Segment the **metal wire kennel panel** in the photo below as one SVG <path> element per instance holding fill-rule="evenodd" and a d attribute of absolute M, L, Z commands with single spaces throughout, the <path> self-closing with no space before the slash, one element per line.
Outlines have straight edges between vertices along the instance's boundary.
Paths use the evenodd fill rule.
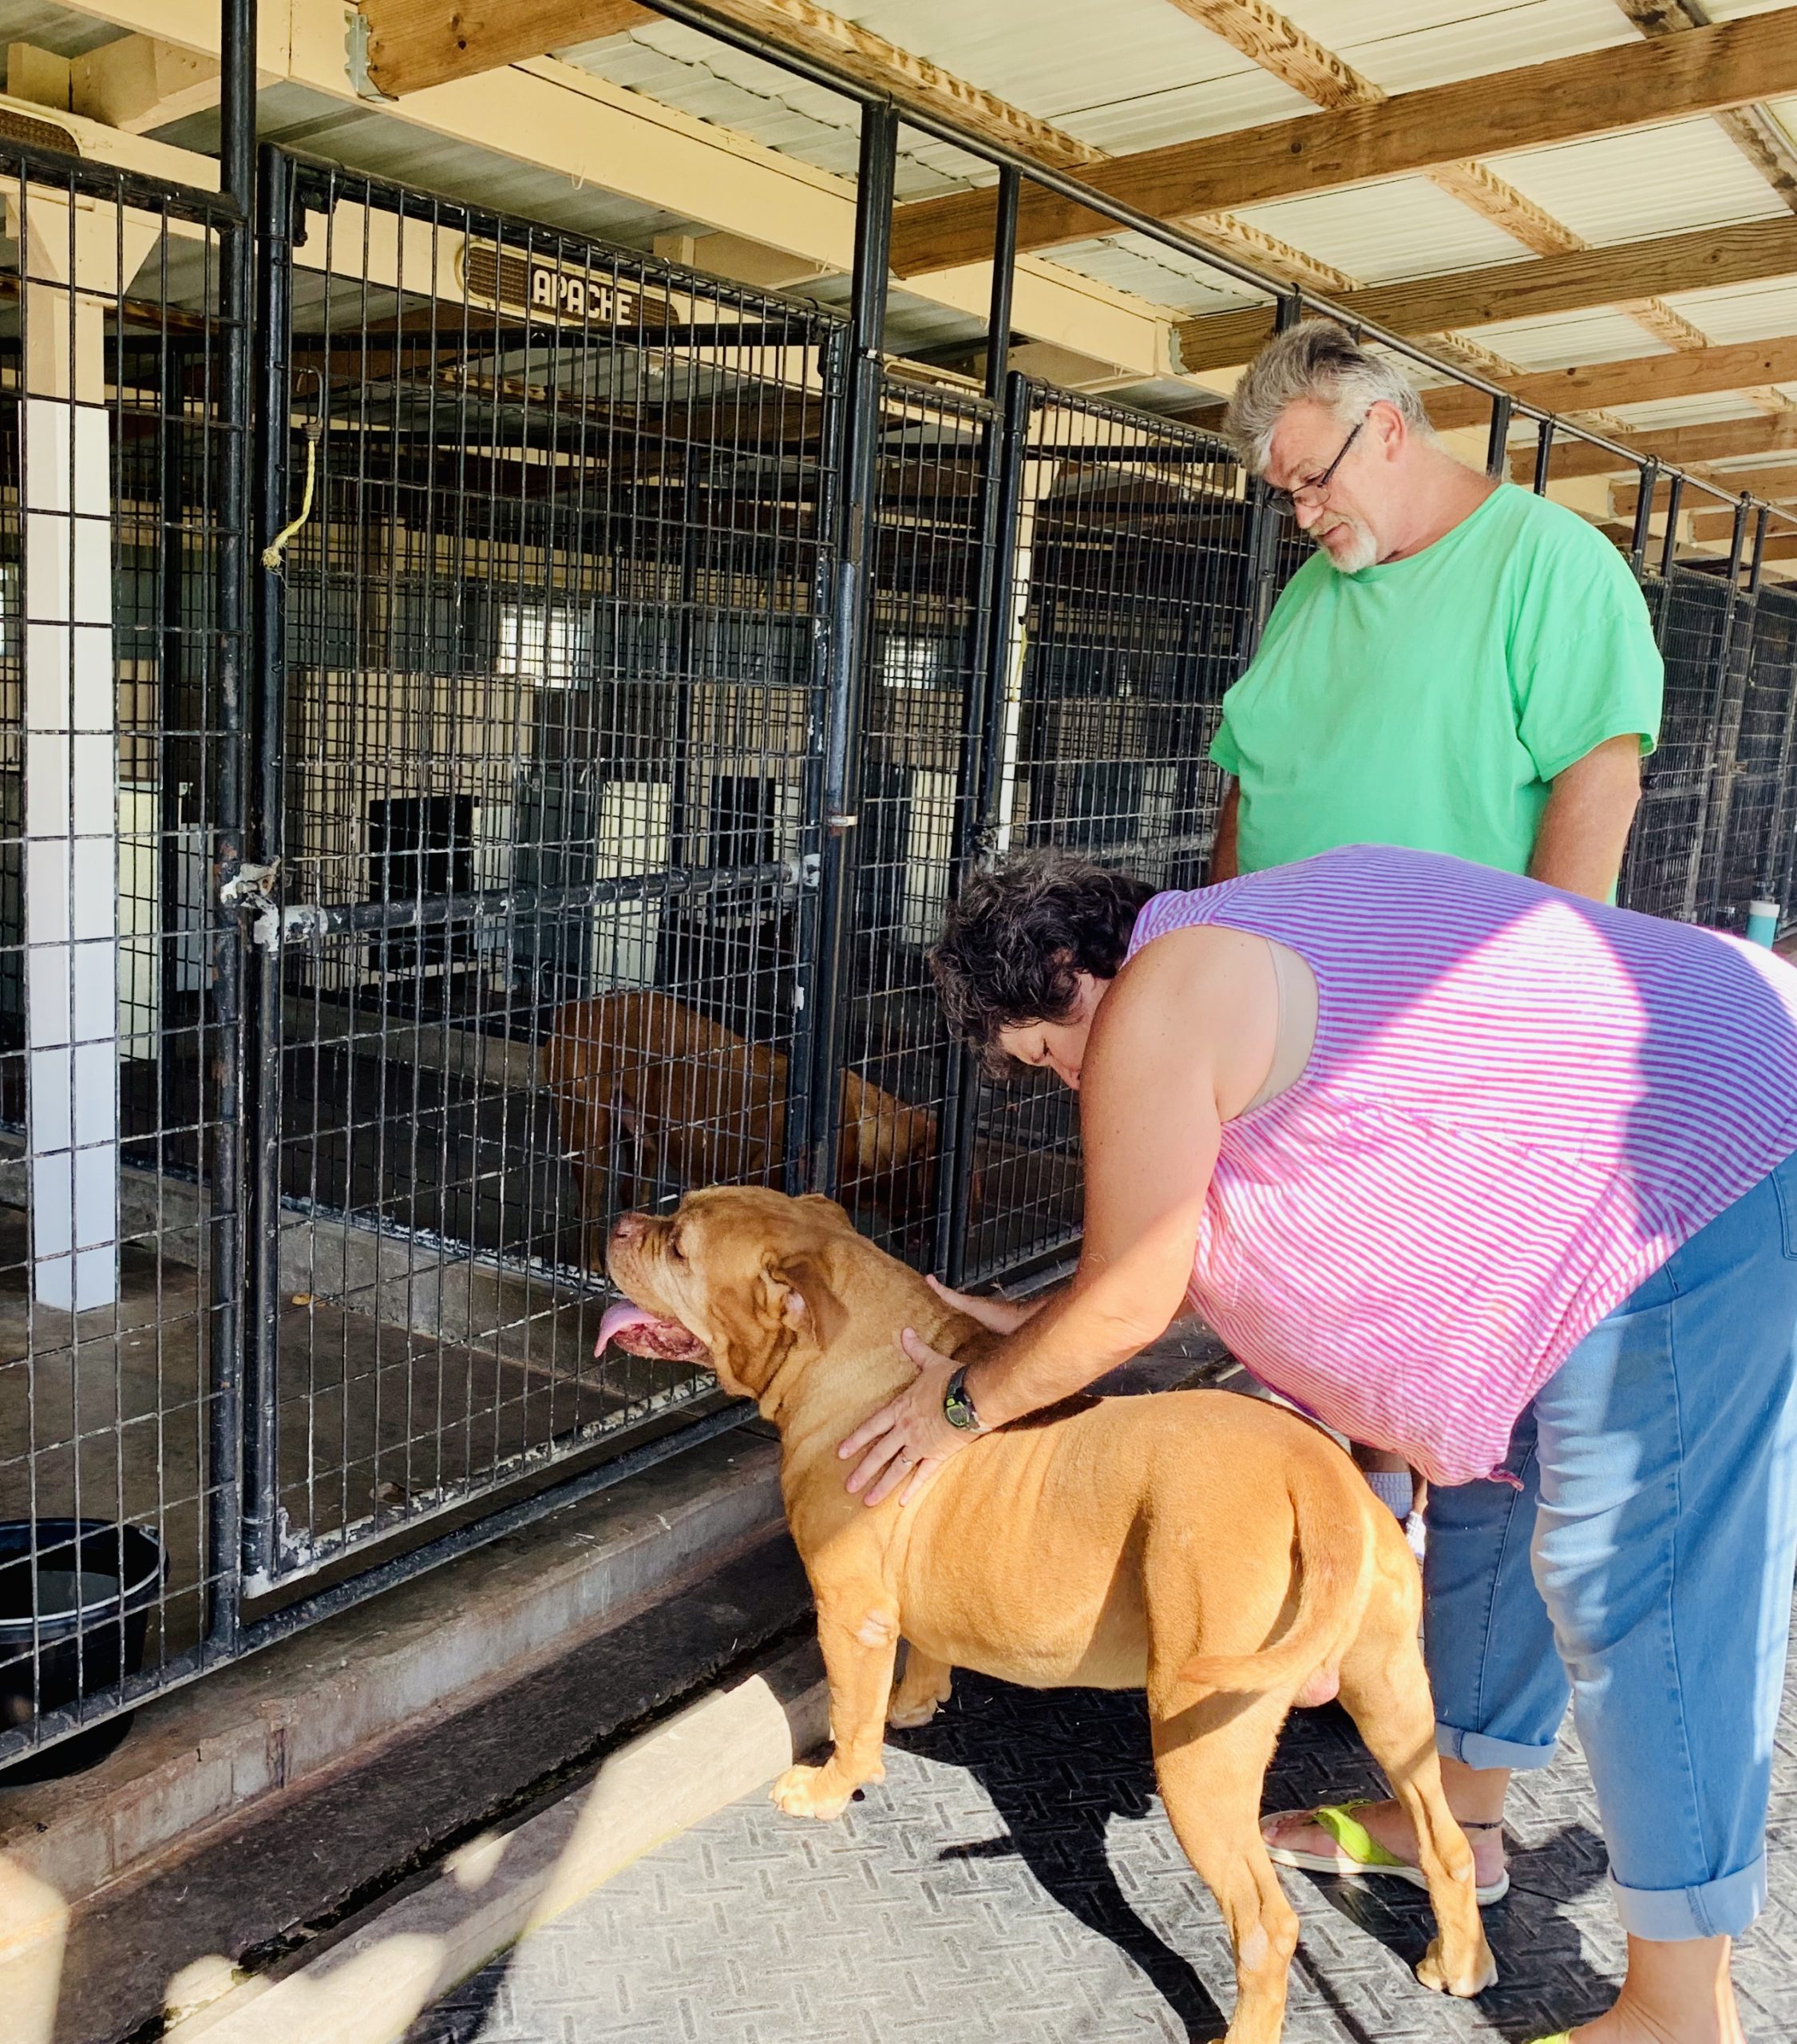
<path fill-rule="evenodd" d="M 1728 771 L 1729 785 L 1714 897 L 1718 921 L 1730 927 L 1742 927 L 1749 902 L 1756 898 L 1787 902 L 1792 875 L 1794 739 L 1797 739 L 1797 590 L 1762 583 L 1737 627 L 1741 672 L 1739 722 Z"/>
<path fill-rule="evenodd" d="M 1225 691 L 1245 664 L 1255 626 L 1257 562 L 1265 560 L 1275 586 L 1308 550 L 1274 541 L 1232 452 L 1205 433 L 1015 378 L 1010 390 L 1007 528 L 988 723 L 990 849 L 997 854 L 1051 842 L 1126 869 L 1162 889 L 1198 886 L 1213 838 L 1224 778 L 1206 759 Z M 1079 1230 L 1080 1190 L 1075 1103 L 1057 1082 L 1036 1076 L 1000 1087 L 980 1081 L 971 1163 L 968 1277 L 998 1274 L 1071 1248 Z"/>
<path fill-rule="evenodd" d="M 837 1191 L 862 1230 L 911 1262 L 932 1266 L 943 1184 L 944 1112 L 950 1079 L 949 1040 L 925 957 L 942 928 L 967 802 L 966 721 L 983 675 L 989 593 L 984 581 L 989 438 L 995 426 L 993 408 L 976 397 L 919 387 L 889 373 L 882 382 L 858 794 L 855 891 Z"/>
<path fill-rule="evenodd" d="M 1645 575 L 1641 584 L 1666 669 L 1661 731 L 1656 751 L 1643 763 L 1641 799 L 1625 854 L 1618 897 L 1623 906 L 1685 921 L 1698 916 L 1705 877 L 1704 851 L 1719 762 L 1718 745 L 1736 595 L 1731 583 L 1717 576 L 1675 564 L 1666 573 Z"/>
<path fill-rule="evenodd" d="M 617 1213 L 715 1179 L 782 1182 L 801 908 L 798 876 L 820 717 L 819 651 L 830 565 L 824 508 L 841 327 L 827 315 L 508 219 L 278 159 L 264 184 L 284 183 L 292 248 L 279 314 L 287 473 L 276 494 L 294 527 L 279 566 L 284 661 L 271 679 L 285 925 L 264 1112 L 280 1210 L 271 1353 L 261 1360 L 268 1426 L 251 1463 L 261 1577 L 271 1582 L 713 1392 L 709 1373 L 594 1351 L 604 1230 Z"/>
<path fill-rule="evenodd" d="M 221 312 L 221 248 L 230 210 L 218 200 L 9 148 L 0 150 L 0 1764 L 50 1730 L 103 1715 L 194 1665 L 213 1602 L 236 1572 L 232 1464 L 211 1444 L 234 1429 L 217 1368 L 235 1343 L 232 1199 L 236 1025 L 212 972 L 236 940 L 209 881 L 229 838 L 229 782 L 241 763 L 216 620 L 219 562 L 230 550 L 223 479 L 243 453 L 224 408 L 228 327 Z"/>

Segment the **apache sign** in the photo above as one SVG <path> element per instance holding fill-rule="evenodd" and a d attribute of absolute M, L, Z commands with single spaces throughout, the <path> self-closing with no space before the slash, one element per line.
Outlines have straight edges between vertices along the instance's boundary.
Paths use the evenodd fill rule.
<path fill-rule="evenodd" d="M 574 325 L 660 330 L 672 323 L 666 298 L 644 292 L 638 285 L 592 267 L 531 256 L 486 241 L 469 240 L 460 255 L 461 282 L 469 299 L 501 311 Z"/>

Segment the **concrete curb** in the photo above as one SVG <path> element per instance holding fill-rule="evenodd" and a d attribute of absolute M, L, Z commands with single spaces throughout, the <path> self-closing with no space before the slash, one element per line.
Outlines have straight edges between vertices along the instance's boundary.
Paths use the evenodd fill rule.
<path fill-rule="evenodd" d="M 623 1619 L 701 1563 L 769 1531 L 782 1520 L 775 1444 L 739 1432 L 721 1437 L 607 1491 L 144 1707 L 126 1743 L 101 1766 L 72 1779 L 7 1790 L 0 1799 L 0 1856 L 10 1892 L 0 1894 L 0 1958 L 53 1934 L 69 1909 L 256 1804 L 346 1765 L 367 1763 L 372 1749 L 432 1713 L 453 1713 Z"/>
<path fill-rule="evenodd" d="M 165 2030 L 168 2044 L 392 2044 L 434 1999 L 536 1927 L 558 1915 L 644 1854 L 770 1780 L 828 1736 L 828 1694 L 816 1646 L 788 1650 L 730 1688 L 712 1692 L 624 1745 L 603 1762 L 590 1784 L 505 1832 L 488 1834 L 459 1848 L 426 1884 L 377 1904 L 327 1949 L 301 1959 L 283 1975 L 247 1980 Z"/>

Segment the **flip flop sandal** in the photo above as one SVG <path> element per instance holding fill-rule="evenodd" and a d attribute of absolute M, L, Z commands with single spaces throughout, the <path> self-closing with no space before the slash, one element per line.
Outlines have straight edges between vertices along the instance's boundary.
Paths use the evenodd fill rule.
<path fill-rule="evenodd" d="M 1532 2044 L 1572 2044 L 1572 2034 L 1570 2030 L 1565 2030 L 1550 2036 L 1532 2040 Z"/>
<path fill-rule="evenodd" d="M 1392 1855 L 1373 1838 L 1352 1812 L 1369 1805 L 1371 1799 L 1360 1799 L 1339 1805 L 1321 1805 L 1314 1810 L 1277 1812 L 1268 1823 L 1303 1816 L 1329 1833 L 1339 1850 L 1333 1855 L 1304 1852 L 1288 1846 L 1269 1845 L 1269 1856 L 1276 1864 L 1308 1872 L 1356 1879 L 1371 1874 L 1389 1875 L 1427 1891 L 1427 1880 L 1422 1870 Z M 1498 1901 L 1508 1892 L 1510 1881 L 1507 1869 L 1495 1883 L 1476 1889 L 1476 1900 L 1482 1905 Z M 1540 2039 L 1540 2044 L 1566 2044 L 1564 2038 Z"/>

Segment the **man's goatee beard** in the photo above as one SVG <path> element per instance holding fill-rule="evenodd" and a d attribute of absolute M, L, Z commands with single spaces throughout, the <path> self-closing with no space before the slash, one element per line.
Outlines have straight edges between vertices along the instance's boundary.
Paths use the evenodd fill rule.
<path fill-rule="evenodd" d="M 1354 539 L 1345 556 L 1332 552 L 1320 538 L 1316 543 L 1340 573 L 1355 574 L 1376 563 L 1378 557 L 1378 544 L 1368 529 L 1357 521 L 1347 521 Z"/>

